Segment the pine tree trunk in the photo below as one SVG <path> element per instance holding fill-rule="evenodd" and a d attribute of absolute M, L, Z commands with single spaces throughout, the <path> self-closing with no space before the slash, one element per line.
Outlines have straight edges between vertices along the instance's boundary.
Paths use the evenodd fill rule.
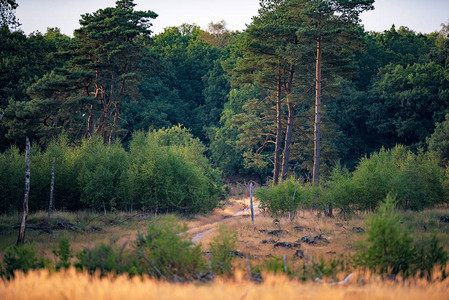
<path fill-rule="evenodd" d="M 276 135 L 275 148 L 274 159 L 273 182 L 273 186 L 278 184 L 279 180 L 280 166 L 280 158 L 282 134 L 282 120 L 281 113 L 282 115 L 281 108 L 281 79 L 279 75 L 277 84 L 278 84 L 277 88 L 276 99 Z"/>
<path fill-rule="evenodd" d="M 53 157 L 51 173 L 51 178 L 50 195 L 49 204 L 48 217 L 50 218 L 53 211 L 53 210 L 54 202 L 53 204 L 54 198 L 53 199 L 54 191 L 54 182 L 55 172 L 54 174 L 55 166 L 55 157 Z"/>
<path fill-rule="evenodd" d="M 316 69 L 316 88 L 315 111 L 314 136 L 314 158 L 312 180 L 313 185 L 319 185 L 319 178 L 320 156 L 320 134 L 321 112 L 321 57 L 322 53 L 321 44 L 321 38 L 317 38 L 317 43 Z"/>
<path fill-rule="evenodd" d="M 23 207 L 23 216 L 19 231 L 18 239 L 16 244 L 19 245 L 24 244 L 25 238 L 25 233 L 26 223 L 28 215 L 28 203 L 30 187 L 30 142 L 28 137 L 26 137 L 26 142 L 25 165 L 25 189 Z"/>
<path fill-rule="evenodd" d="M 109 141 L 109 144 L 113 144 L 115 141 L 116 135 L 118 130 L 120 114 L 120 105 L 118 102 L 115 106 L 114 113 L 114 117 L 113 126 Z"/>
<path fill-rule="evenodd" d="M 287 178 L 289 163 L 289 159 L 292 141 L 293 123 L 295 116 L 295 108 L 291 100 L 290 96 L 292 89 L 294 70 L 295 68 L 294 64 L 291 64 L 289 72 L 288 83 L 287 81 L 286 92 L 288 112 L 288 119 L 284 146 L 281 177 L 283 181 Z"/>
<path fill-rule="evenodd" d="M 283 155 L 282 168 L 282 180 L 284 180 L 287 178 L 289 163 L 289 159 L 291 147 L 292 139 L 293 126 L 293 122 L 295 115 L 293 104 L 289 102 L 288 105 L 288 119 L 286 131 L 286 132 Z"/>

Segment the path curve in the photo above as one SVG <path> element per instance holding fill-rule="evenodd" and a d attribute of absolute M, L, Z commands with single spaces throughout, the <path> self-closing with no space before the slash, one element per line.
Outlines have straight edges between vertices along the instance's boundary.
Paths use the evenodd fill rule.
<path fill-rule="evenodd" d="M 223 219 L 217 222 L 200 226 L 192 228 L 187 231 L 187 233 L 198 230 L 202 227 L 213 227 L 206 230 L 201 231 L 193 236 L 191 239 L 192 242 L 196 244 L 199 243 L 202 238 L 206 235 L 214 230 L 217 225 L 227 220 L 240 216 L 249 211 L 250 211 L 250 208 L 247 208 L 243 210 L 235 213 L 229 217 Z M 254 210 L 254 215 L 256 215 L 260 213 L 262 211 L 258 210 L 259 205 L 258 203 L 253 206 Z"/>

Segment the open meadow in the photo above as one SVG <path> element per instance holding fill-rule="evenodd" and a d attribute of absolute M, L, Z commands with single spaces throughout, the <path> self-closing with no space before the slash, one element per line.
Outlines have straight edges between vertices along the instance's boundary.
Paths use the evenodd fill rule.
<path fill-rule="evenodd" d="M 366 221 L 369 214 L 359 214 L 346 219 L 340 217 L 330 218 L 324 217 L 315 211 L 299 211 L 292 221 L 287 216 L 275 220 L 267 213 L 256 208 L 255 222 L 251 221 L 248 198 L 229 199 L 225 204 L 206 215 L 200 215 L 188 219 L 178 218 L 178 222 L 187 224 L 185 237 L 200 245 L 203 255 L 208 257 L 213 242 L 223 225 L 236 234 L 237 240 L 232 272 L 209 280 L 188 280 L 183 283 L 175 283 L 144 276 L 115 275 L 111 273 L 100 277 L 100 270 L 90 273 L 72 268 L 68 270 L 42 270 L 30 271 L 26 274 L 17 271 L 15 278 L 10 280 L 3 279 L 0 285 L 0 298 L 5 299 L 121 299 L 128 297 L 135 299 L 238 299 L 270 299 L 280 296 L 286 299 L 344 299 L 446 299 L 449 292 L 448 267 L 442 270 L 435 267 L 431 278 L 409 277 L 403 280 L 399 275 L 395 280 L 353 267 L 349 263 L 359 244 L 366 239 Z M 164 217 L 137 213 L 96 214 L 87 212 L 72 213 L 56 212 L 50 219 L 42 212 L 30 215 L 26 237 L 28 242 L 33 244 L 39 256 L 43 256 L 49 261 L 56 259 L 54 249 L 58 248 L 58 240 L 63 237 L 69 238 L 71 250 L 75 253 L 102 243 L 130 248 L 136 241 L 138 232 L 144 232 L 154 219 Z M 422 239 L 436 233 L 445 249 L 449 250 L 449 224 L 440 221 L 439 216 L 449 214 L 447 207 L 416 212 L 401 212 L 402 225 L 410 231 L 415 239 Z M 3 257 L 6 246 L 13 244 L 18 230 L 12 227 L 19 221 L 11 216 L 1 216 L 1 252 Z M 314 271 L 306 278 L 302 269 L 306 266 Z M 332 261 L 347 265 L 331 268 Z M 306 257 L 296 255 L 300 249 Z M 77 259 L 72 255 L 72 263 Z"/>

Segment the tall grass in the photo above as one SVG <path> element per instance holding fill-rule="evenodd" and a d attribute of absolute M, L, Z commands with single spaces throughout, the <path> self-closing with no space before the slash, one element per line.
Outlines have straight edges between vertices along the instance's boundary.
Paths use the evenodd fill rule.
<path fill-rule="evenodd" d="M 415 278 L 404 280 L 384 281 L 368 273 L 359 272 L 353 273 L 347 284 L 315 283 L 311 282 L 303 283 L 280 276 L 266 276 L 264 282 L 259 284 L 248 281 L 244 273 L 239 273 L 233 279 L 225 280 L 215 280 L 212 284 L 200 285 L 196 283 L 188 284 L 172 284 L 147 278 L 141 279 L 136 277 L 131 279 L 126 276 L 111 276 L 101 278 L 97 275 L 91 276 L 86 273 L 78 273 L 73 269 L 65 271 L 53 273 L 46 270 L 32 271 L 26 274 L 18 274 L 15 279 L 8 281 L 4 280 L 0 282 L 0 298 L 6 300 L 20 299 L 24 300 L 41 299 L 65 299 L 69 300 L 82 299 L 88 300 L 93 299 L 193 299 L 197 300 L 206 299 L 254 299 L 261 300 L 282 297 L 282 299 L 330 299 L 334 300 L 343 299 L 347 300 L 364 299 L 406 299 L 410 300 L 419 299 L 446 300 L 449 293 L 449 279 L 440 282 L 437 275 L 431 282 Z"/>

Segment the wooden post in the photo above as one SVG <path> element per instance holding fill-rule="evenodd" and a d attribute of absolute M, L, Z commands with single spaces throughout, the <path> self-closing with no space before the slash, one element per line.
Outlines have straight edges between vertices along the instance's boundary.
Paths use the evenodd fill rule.
<path fill-rule="evenodd" d="M 27 221 L 28 211 L 28 202 L 30 186 L 30 142 L 28 137 L 26 137 L 26 142 L 25 165 L 25 190 L 23 206 L 23 216 L 20 228 L 19 227 L 19 232 L 18 239 L 16 245 L 24 244 L 25 237 L 26 219 Z"/>
<path fill-rule="evenodd" d="M 251 215 L 252 223 L 254 223 L 254 216 L 253 199 L 253 184 L 251 181 L 250 186 L 250 203 Z"/>
<path fill-rule="evenodd" d="M 284 252 L 283 256 L 284 270 L 284 271 L 286 274 L 288 270 L 286 258 L 286 254 Z"/>
<path fill-rule="evenodd" d="M 55 163 L 55 157 L 53 157 L 51 173 L 51 178 L 50 195 L 49 204 L 48 217 L 50 218 L 52 213 L 54 204 L 53 205 L 54 185 L 54 181 L 55 173 L 54 175 Z"/>

